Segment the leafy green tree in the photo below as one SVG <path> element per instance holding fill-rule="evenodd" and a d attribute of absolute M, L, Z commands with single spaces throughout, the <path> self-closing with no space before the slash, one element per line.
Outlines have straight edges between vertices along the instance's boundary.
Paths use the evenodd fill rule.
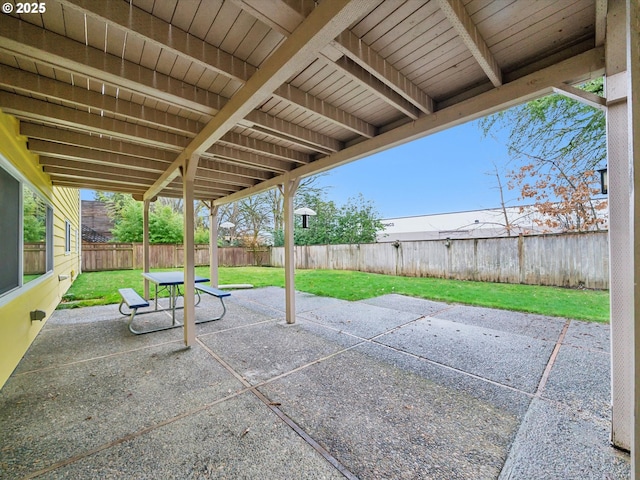
<path fill-rule="evenodd" d="M 123 210 L 130 205 L 136 203 L 136 202 L 130 194 L 113 192 L 95 191 L 95 200 L 102 202 L 106 205 L 109 217 L 116 223 L 120 218 Z"/>
<path fill-rule="evenodd" d="M 196 228 L 194 235 L 194 243 L 197 244 L 208 244 L 209 242 L 209 232 L 208 228 Z"/>
<path fill-rule="evenodd" d="M 532 201 L 544 219 L 538 221 L 542 227 L 567 231 L 597 229 L 605 221 L 599 211 L 606 209 L 606 201 L 594 201 L 593 197 L 599 193 L 599 178 L 595 170 L 606 165 L 606 121 L 604 113 L 600 110 L 562 95 L 553 94 L 485 118 L 479 123 L 486 136 L 500 130 L 508 130 L 507 144 L 511 160 L 511 168 L 508 172 L 508 187 L 519 191 L 521 200 Z M 599 95 L 603 95 L 603 79 L 599 78 L 580 86 L 583 90 Z"/>
<path fill-rule="evenodd" d="M 310 217 L 308 228 L 302 228 L 302 219 L 297 215 L 295 219 L 294 240 L 297 245 L 372 243 L 376 241 L 376 233 L 383 229 L 380 219 L 373 202 L 365 200 L 361 194 L 357 197 L 349 200 L 345 205 L 339 206 L 332 201 L 324 200 L 323 195 L 315 192 L 309 192 L 301 195 L 297 195 L 295 201 L 296 207 L 304 206 L 310 208 L 316 212 L 316 216 Z M 282 230 L 274 232 L 274 246 L 282 246 L 284 237 Z"/>
<path fill-rule="evenodd" d="M 96 199 L 105 203 L 110 217 L 115 225 L 112 231 L 115 241 L 124 242 L 143 242 L 143 203 L 134 200 L 130 195 L 118 193 L 102 192 L 96 192 Z M 183 228 L 182 199 L 173 199 L 160 197 L 157 201 L 151 204 L 149 215 L 149 239 L 152 244 L 183 243 Z M 198 214 L 194 220 L 196 225 L 195 236 L 195 243 L 209 243 L 209 232 L 203 216 Z M 201 212 L 205 206 L 202 202 L 197 202 L 196 213 Z"/>
<path fill-rule="evenodd" d="M 378 213 L 372 201 L 366 200 L 361 193 L 357 197 L 348 199 L 347 204 L 341 207 L 337 220 L 338 237 L 337 242 L 343 244 L 370 243 L 375 242 L 377 232 L 383 229 Z"/>
<path fill-rule="evenodd" d="M 316 215 L 309 219 L 308 229 L 302 228 L 302 221 L 301 217 L 295 216 L 294 236 L 295 244 L 300 245 L 335 244 L 341 244 L 337 228 L 340 211 L 333 201 L 325 201 L 322 195 L 314 192 L 310 192 L 302 195 L 297 195 L 295 201 L 297 208 L 302 206 L 307 207 L 315 211 Z"/>
<path fill-rule="evenodd" d="M 143 242 L 143 203 L 134 201 L 122 207 L 114 221 L 115 225 L 111 232 L 116 242 Z"/>
<path fill-rule="evenodd" d="M 44 242 L 46 237 L 46 205 L 26 186 L 23 190 L 23 236 L 25 243 L 33 243 Z"/>
<path fill-rule="evenodd" d="M 155 244 L 178 244 L 183 242 L 183 224 L 182 215 L 178 214 L 168 205 L 162 205 L 153 209 L 150 213 L 149 220 L 149 242 Z"/>

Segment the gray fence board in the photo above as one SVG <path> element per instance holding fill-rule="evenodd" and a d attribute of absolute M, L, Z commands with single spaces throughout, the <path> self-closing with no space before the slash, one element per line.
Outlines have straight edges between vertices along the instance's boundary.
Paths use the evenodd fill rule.
<path fill-rule="evenodd" d="M 481 281 L 603 289 L 609 289 L 608 254 L 608 232 L 588 232 L 512 237 L 414 241 L 402 242 L 397 245 L 390 243 L 347 245 L 299 246 L 295 248 L 296 268 L 305 269 L 342 269 L 394 275 L 444 278 Z M 282 267 L 284 258 L 283 247 L 271 248 L 271 265 Z"/>

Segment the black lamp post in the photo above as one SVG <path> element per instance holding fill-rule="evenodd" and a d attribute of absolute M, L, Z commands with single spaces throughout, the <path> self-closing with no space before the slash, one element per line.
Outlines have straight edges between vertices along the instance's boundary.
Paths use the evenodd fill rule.
<path fill-rule="evenodd" d="M 220 224 L 220 227 L 227 231 L 223 238 L 230 246 L 231 242 L 231 234 L 230 230 L 236 226 L 231 222 L 227 221 Z"/>
<path fill-rule="evenodd" d="M 298 209 L 294 210 L 294 214 L 301 215 L 302 217 L 302 228 L 308 228 L 308 217 L 311 216 L 315 216 L 316 212 L 311 209 L 306 207 L 303 207 Z"/>
<path fill-rule="evenodd" d="M 601 193 L 604 194 L 608 194 L 608 168 L 604 168 L 597 171 L 600 173 L 601 187 Z"/>

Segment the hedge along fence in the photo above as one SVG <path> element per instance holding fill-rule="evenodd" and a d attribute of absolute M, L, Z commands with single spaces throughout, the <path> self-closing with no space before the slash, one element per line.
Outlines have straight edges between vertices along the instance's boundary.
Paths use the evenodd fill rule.
<path fill-rule="evenodd" d="M 133 269 L 143 269 L 143 245 L 138 243 L 82 243 L 82 268 L 84 272 L 110 270 Z M 247 249 L 240 247 L 224 247 L 218 249 L 218 263 L 222 266 L 247 266 L 267 264 L 269 259 L 269 249 Z M 160 244 L 158 245 L 150 245 L 150 268 L 178 268 L 184 266 L 184 247 L 180 244 Z M 195 245 L 195 266 L 209 266 L 209 244 L 204 244 Z"/>
<path fill-rule="evenodd" d="M 451 239 L 351 245 L 295 246 L 296 268 L 305 269 L 342 269 L 403 276 L 432 277 L 465 280 L 601 289 L 609 289 L 609 265 L 608 232 L 588 232 L 495 238 Z M 271 266 L 284 266 L 284 248 L 278 247 L 271 250 Z"/>

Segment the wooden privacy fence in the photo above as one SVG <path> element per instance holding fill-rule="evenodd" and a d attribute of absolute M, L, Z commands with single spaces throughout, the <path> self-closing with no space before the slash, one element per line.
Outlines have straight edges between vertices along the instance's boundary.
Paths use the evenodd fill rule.
<path fill-rule="evenodd" d="M 39 242 L 35 243 L 24 243 L 23 273 L 26 275 L 41 274 L 46 272 L 46 246 L 44 242 Z"/>
<path fill-rule="evenodd" d="M 82 243 L 82 268 L 85 272 L 106 270 L 139 269 L 143 267 L 143 245 L 136 243 Z M 240 247 L 224 247 L 218 249 L 218 261 L 220 266 L 240 266 L 263 265 L 268 263 L 269 257 L 269 249 L 247 249 Z M 177 268 L 184 266 L 184 249 L 183 245 L 168 244 L 150 245 L 150 268 Z M 195 266 L 209 265 L 209 244 L 195 245 Z"/>
<path fill-rule="evenodd" d="M 296 268 L 307 269 L 338 269 L 406 276 L 431 277 L 465 280 L 602 289 L 609 289 L 609 277 L 608 232 L 589 232 L 585 233 L 555 234 L 498 238 L 415 241 L 408 242 L 346 245 L 299 246 L 295 248 Z M 283 266 L 284 248 L 272 248 L 270 265 Z"/>

